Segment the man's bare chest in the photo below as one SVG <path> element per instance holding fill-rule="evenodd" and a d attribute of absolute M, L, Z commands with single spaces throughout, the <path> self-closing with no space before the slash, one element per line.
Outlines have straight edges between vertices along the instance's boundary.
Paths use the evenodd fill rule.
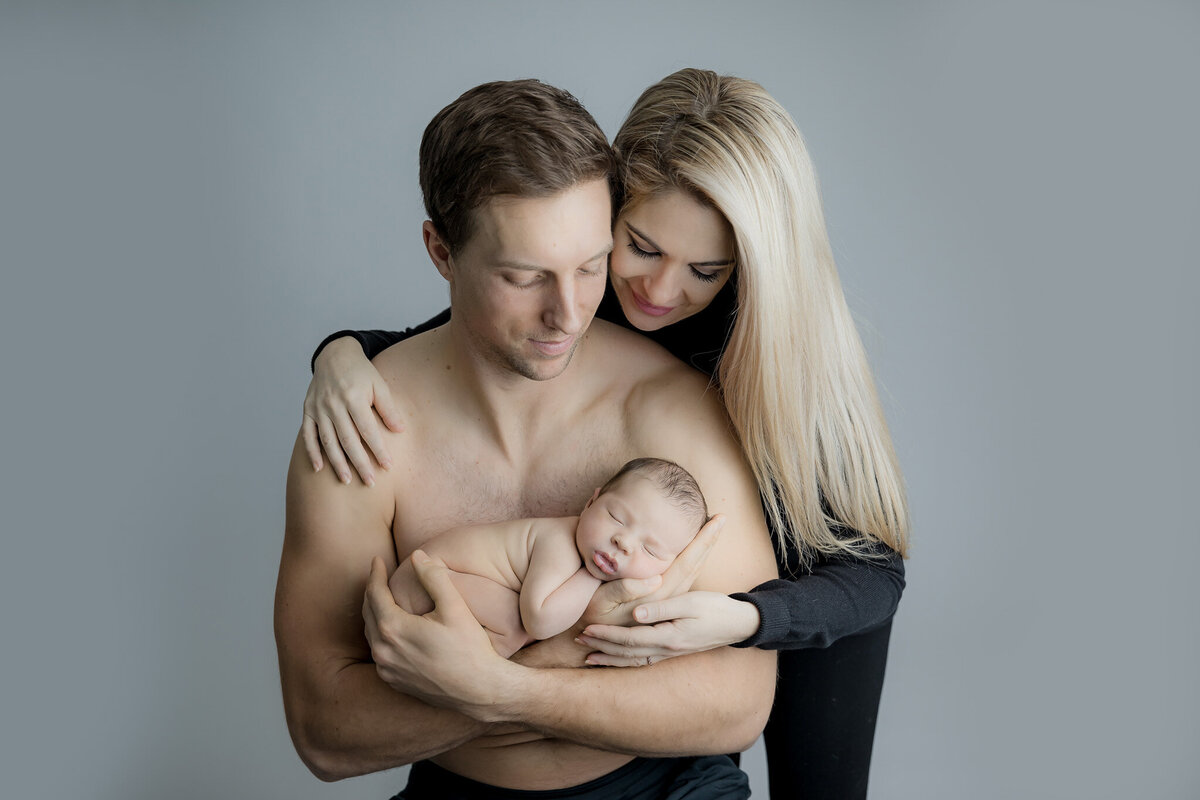
<path fill-rule="evenodd" d="M 512 454 L 500 452 L 494 445 L 478 438 L 446 431 L 422 450 L 420 459 L 391 477 L 396 481 L 396 506 L 392 532 L 401 559 L 431 536 L 454 527 L 528 517 L 558 517 L 578 514 L 597 487 L 603 484 L 624 462 L 637 455 L 614 425 L 590 424 L 561 429 Z"/>

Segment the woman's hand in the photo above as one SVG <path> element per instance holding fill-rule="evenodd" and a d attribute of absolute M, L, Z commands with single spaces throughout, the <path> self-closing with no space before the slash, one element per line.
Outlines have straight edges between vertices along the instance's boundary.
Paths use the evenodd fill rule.
<path fill-rule="evenodd" d="M 374 472 L 371 459 L 364 447 L 364 441 L 383 469 L 390 469 L 392 460 L 384 444 L 382 432 L 372 408 L 376 410 L 388 428 L 397 433 L 404 430 L 400 415 L 385 381 L 366 357 L 357 341 L 349 336 L 328 344 L 316 359 L 313 378 L 308 388 L 303 407 L 302 439 L 315 471 L 319 471 L 323 465 L 321 453 L 323 449 L 340 481 L 346 485 L 351 481 L 351 474 L 347 458 L 367 486 L 374 485 Z"/>
<path fill-rule="evenodd" d="M 702 651 L 743 641 L 759 630 L 760 614 L 753 604 L 713 592 L 696 591 L 665 599 L 639 604 L 634 611 L 635 620 L 647 624 L 632 626 L 589 624 L 578 638 L 580 642 L 599 651 L 588 655 L 587 664 L 602 666 L 646 666 L 668 658 Z"/>
<path fill-rule="evenodd" d="M 724 515 L 716 514 L 708 521 L 662 575 L 644 579 L 623 579 L 604 583 L 598 588 L 582 618 L 586 623 L 614 626 L 634 624 L 634 607 L 648 602 L 673 597 L 689 590 L 725 523 Z"/>

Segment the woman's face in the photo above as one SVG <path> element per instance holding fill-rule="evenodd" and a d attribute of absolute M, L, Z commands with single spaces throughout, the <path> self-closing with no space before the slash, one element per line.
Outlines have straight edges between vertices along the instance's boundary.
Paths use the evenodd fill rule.
<path fill-rule="evenodd" d="M 642 331 L 657 330 L 695 314 L 707 306 L 730 278 L 734 267 L 734 241 L 731 227 L 720 212 L 681 190 L 653 196 L 625 209 L 618 218 L 614 230 L 614 246 L 610 266 L 611 282 L 627 320 Z"/>

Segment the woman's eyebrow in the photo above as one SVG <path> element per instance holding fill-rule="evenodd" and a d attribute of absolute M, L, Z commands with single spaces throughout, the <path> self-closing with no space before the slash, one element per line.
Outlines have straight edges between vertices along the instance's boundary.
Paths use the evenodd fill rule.
<path fill-rule="evenodd" d="M 632 225 L 626 221 L 625 224 L 629 231 L 635 234 L 642 239 L 654 249 L 659 252 L 663 252 L 662 248 L 649 237 Z M 689 263 L 689 266 L 696 267 L 720 267 L 729 266 L 734 263 L 734 259 L 726 259 L 717 261 L 697 262 Z"/>

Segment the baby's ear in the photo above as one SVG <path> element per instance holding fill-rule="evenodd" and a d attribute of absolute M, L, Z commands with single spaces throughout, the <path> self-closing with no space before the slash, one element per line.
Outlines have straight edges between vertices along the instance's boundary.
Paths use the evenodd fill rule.
<path fill-rule="evenodd" d="M 585 509 L 589 507 L 596 500 L 599 495 L 601 487 L 597 487 L 591 497 L 585 505 Z"/>

